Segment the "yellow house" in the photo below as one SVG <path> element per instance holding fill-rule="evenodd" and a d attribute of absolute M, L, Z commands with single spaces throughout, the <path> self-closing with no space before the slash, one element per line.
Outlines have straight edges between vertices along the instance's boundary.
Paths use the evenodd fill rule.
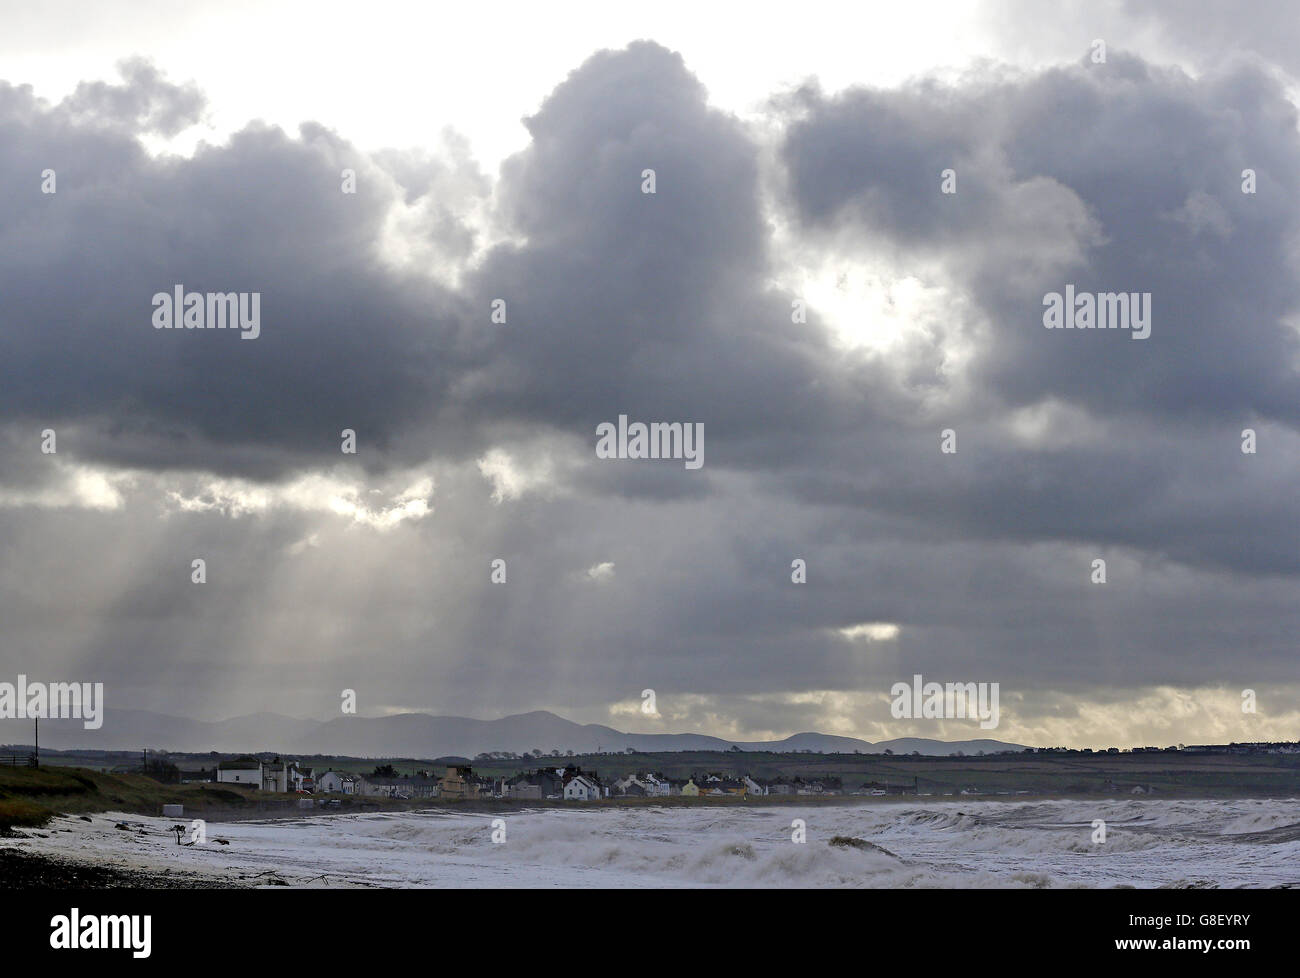
<path fill-rule="evenodd" d="M 477 788 L 472 779 L 472 769 L 467 766 L 448 766 L 444 777 L 439 780 L 439 793 L 441 797 L 450 799 L 463 798 L 471 798 L 477 795 Z"/>
<path fill-rule="evenodd" d="M 700 788 L 694 782 L 691 777 L 681 789 L 682 796 L 693 797 L 698 797 L 700 794 Z"/>

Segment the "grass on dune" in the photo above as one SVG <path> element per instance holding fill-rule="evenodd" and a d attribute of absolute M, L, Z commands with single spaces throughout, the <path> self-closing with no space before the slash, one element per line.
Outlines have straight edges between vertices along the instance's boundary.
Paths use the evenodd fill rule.
<path fill-rule="evenodd" d="M 33 827 L 42 825 L 55 815 L 117 810 L 143 814 L 160 814 L 163 804 L 183 804 L 187 813 L 241 806 L 256 802 L 258 796 L 274 798 L 280 797 L 259 792 L 244 793 L 208 785 L 165 785 L 139 774 L 110 774 L 75 768 L 1 767 L 0 772 L 0 829 L 17 826 Z"/>

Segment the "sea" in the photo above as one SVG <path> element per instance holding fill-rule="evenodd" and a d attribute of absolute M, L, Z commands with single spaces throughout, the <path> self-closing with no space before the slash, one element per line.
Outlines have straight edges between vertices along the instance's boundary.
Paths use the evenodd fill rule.
<path fill-rule="evenodd" d="M 178 846 L 173 825 L 184 823 L 183 842 L 192 837 L 192 821 L 113 814 L 57 818 L 40 836 L 21 841 L 24 848 L 145 869 L 189 872 L 254 884 L 323 887 L 411 887 L 1080 888 L 1300 887 L 1300 799 L 1173 800 L 1163 799 L 996 801 L 917 798 L 838 805 L 664 806 L 517 809 L 498 813 L 437 809 L 388 813 L 338 814 L 206 824 L 199 844 Z"/>

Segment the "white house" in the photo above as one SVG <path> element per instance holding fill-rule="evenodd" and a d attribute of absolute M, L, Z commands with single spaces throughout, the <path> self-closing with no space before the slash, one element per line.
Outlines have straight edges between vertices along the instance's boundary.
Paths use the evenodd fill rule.
<path fill-rule="evenodd" d="M 589 801 L 600 798 L 602 794 L 600 787 L 585 776 L 580 774 L 574 776 L 565 784 L 563 794 L 565 800 Z"/>
<path fill-rule="evenodd" d="M 262 787 L 264 791 L 283 793 L 295 790 L 293 786 L 292 777 L 293 770 L 298 767 L 297 762 L 277 759 L 278 760 L 262 764 Z"/>
<path fill-rule="evenodd" d="M 667 797 L 671 792 L 671 786 L 668 779 L 654 774 L 649 774 L 642 777 L 642 782 L 647 788 L 650 794 L 654 796 Z"/>
<path fill-rule="evenodd" d="M 312 787 L 311 769 L 300 767 L 297 762 L 279 760 L 263 762 L 246 756 L 233 761 L 222 762 L 217 769 L 217 782 L 245 785 L 271 792 L 283 793 Z"/>
<path fill-rule="evenodd" d="M 247 758 L 242 758 L 237 761 L 223 762 L 217 766 L 217 782 L 239 784 L 256 788 L 262 788 L 262 762 Z"/>
<path fill-rule="evenodd" d="M 633 786 L 639 787 L 648 795 L 650 793 L 648 788 L 638 775 L 634 774 L 629 774 L 617 780 L 614 785 L 618 794 L 626 794 L 629 788 Z"/>
<path fill-rule="evenodd" d="M 317 779 L 317 791 L 324 793 L 340 793 L 351 795 L 358 793 L 357 781 L 356 777 L 345 772 L 333 771 L 327 771 Z"/>
<path fill-rule="evenodd" d="M 287 790 L 287 764 L 282 761 L 277 761 L 262 764 L 262 789 L 269 792 L 283 792 Z"/>
<path fill-rule="evenodd" d="M 750 795 L 766 795 L 767 791 L 766 787 L 760 784 L 748 775 L 744 775 L 742 781 L 745 786 L 746 793 Z"/>
<path fill-rule="evenodd" d="M 300 766 L 298 762 L 291 762 L 288 769 L 288 786 L 290 791 L 313 791 L 315 787 L 314 772 L 312 768 Z"/>
<path fill-rule="evenodd" d="M 671 788 L 668 781 L 648 773 L 635 773 L 627 775 L 616 782 L 616 788 L 619 793 L 626 793 L 628 788 L 633 785 L 637 785 L 644 791 L 646 796 L 655 797 L 669 796 Z"/>
<path fill-rule="evenodd" d="M 367 796 L 398 798 L 410 797 L 403 792 L 403 778 L 369 775 L 358 778 L 360 793 Z"/>

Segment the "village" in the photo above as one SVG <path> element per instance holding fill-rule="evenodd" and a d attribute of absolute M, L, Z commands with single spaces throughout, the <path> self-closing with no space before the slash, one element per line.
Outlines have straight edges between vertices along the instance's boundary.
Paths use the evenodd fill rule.
<path fill-rule="evenodd" d="M 575 765 L 542 767 L 510 777 L 488 777 L 475 774 L 470 765 L 447 765 L 441 777 L 426 769 L 402 776 L 385 764 L 369 774 L 330 769 L 319 773 L 293 760 L 262 761 L 250 756 L 219 763 L 214 771 L 181 771 L 181 783 L 213 782 L 271 792 L 407 799 L 473 800 L 478 799 L 551 800 L 590 802 L 607 798 L 811 796 L 916 794 L 915 779 L 896 783 L 869 781 L 847 791 L 839 777 L 758 779 L 747 774 L 701 773 L 682 779 L 669 778 L 659 773 L 637 772 L 606 780 Z"/>
<path fill-rule="evenodd" d="M 846 752 L 685 751 L 637 753 L 628 748 L 581 755 L 562 750 L 517 752 L 497 750 L 466 756 L 364 758 L 344 755 L 224 754 L 217 752 L 46 750 L 38 760 L 34 750 L 0 746 L 0 766 L 82 768 L 115 777 L 143 775 L 157 785 L 190 789 L 184 800 L 193 807 L 234 812 L 246 805 L 269 808 L 333 809 L 457 804 L 627 804 L 851 802 L 903 796 L 916 798 L 1117 795 L 1294 794 L 1300 761 L 1300 742 L 1257 742 L 1159 748 L 1097 749 L 1040 748 L 940 755 Z"/>

